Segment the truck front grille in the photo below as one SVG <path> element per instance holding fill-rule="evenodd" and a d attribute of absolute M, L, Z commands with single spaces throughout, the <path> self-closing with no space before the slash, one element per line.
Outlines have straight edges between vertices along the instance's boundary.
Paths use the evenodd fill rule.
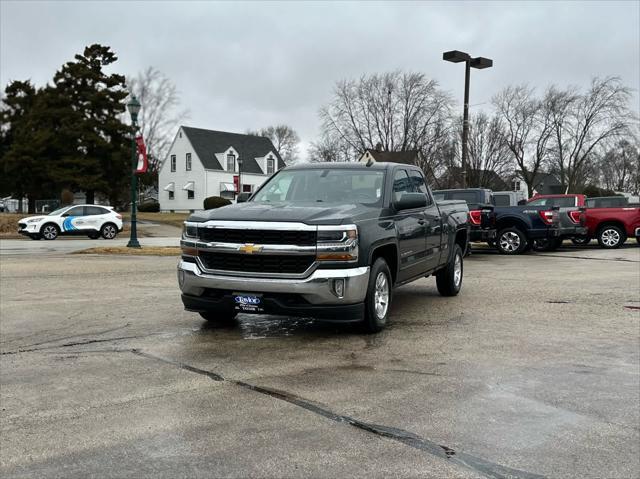
<path fill-rule="evenodd" d="M 232 229 L 222 228 L 199 228 L 198 233 L 199 239 L 206 242 L 212 242 L 235 243 L 244 244 L 248 243 L 259 244 L 275 244 L 288 245 L 311 246 L 315 245 L 317 235 L 316 231 L 303 231 L 255 230 Z"/>
<path fill-rule="evenodd" d="M 205 268 L 211 270 L 241 272 L 297 274 L 303 273 L 312 265 L 315 260 L 315 255 L 258 255 L 227 253 L 200 251 L 199 256 Z"/>

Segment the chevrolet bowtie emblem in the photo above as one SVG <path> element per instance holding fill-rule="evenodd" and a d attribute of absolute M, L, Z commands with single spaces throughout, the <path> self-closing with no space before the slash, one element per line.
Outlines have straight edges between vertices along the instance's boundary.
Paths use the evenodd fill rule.
<path fill-rule="evenodd" d="M 261 252 L 264 246 L 252 244 L 249 243 L 239 247 L 239 251 L 240 251 L 247 254 L 251 254 Z"/>

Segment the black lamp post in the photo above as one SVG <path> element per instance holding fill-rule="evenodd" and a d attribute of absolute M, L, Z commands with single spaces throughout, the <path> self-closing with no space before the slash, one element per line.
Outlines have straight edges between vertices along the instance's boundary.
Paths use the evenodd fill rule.
<path fill-rule="evenodd" d="M 131 182 L 131 223 L 130 238 L 127 247 L 136 248 L 140 248 L 141 247 L 138 241 L 137 236 L 136 210 L 137 196 L 137 181 L 136 168 L 137 164 L 136 143 L 135 139 L 138 114 L 141 108 L 141 105 L 134 95 L 126 106 L 131 116 L 132 124 L 132 159 Z"/>
<path fill-rule="evenodd" d="M 469 123 L 468 116 L 469 96 L 470 68 L 482 69 L 492 67 L 493 60 L 481 57 L 471 58 L 469 54 L 461 51 L 454 50 L 443 53 L 443 60 L 455 63 L 465 62 L 465 86 L 464 95 L 463 118 L 462 151 L 462 188 L 466 188 L 466 172 L 468 153 L 468 133 Z"/>
<path fill-rule="evenodd" d="M 238 171 L 239 175 L 238 184 L 238 195 L 242 194 L 243 193 L 242 184 L 242 168 L 243 160 L 242 158 L 238 158 Z"/>

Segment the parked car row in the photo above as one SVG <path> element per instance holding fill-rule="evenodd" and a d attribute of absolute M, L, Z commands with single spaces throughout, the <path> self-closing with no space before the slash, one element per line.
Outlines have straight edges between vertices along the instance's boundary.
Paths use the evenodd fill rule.
<path fill-rule="evenodd" d="M 628 203 L 627 198 L 619 197 L 587 198 L 583 195 L 537 195 L 520 205 L 513 203 L 508 206 L 502 206 L 508 198 L 501 191 L 498 195 L 487 188 L 434 190 L 434 198 L 451 200 L 455 199 L 467 201 L 470 211 L 471 242 L 486 242 L 503 254 L 521 254 L 531 249 L 546 251 L 555 250 L 567 239 L 571 239 L 575 244 L 585 244 L 596 238 L 602 248 L 618 248 L 630 237 L 635 237 L 640 244 L 640 205 Z"/>

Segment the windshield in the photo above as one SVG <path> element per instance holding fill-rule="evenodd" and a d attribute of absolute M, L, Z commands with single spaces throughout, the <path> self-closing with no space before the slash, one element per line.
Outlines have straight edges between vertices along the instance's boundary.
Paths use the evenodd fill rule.
<path fill-rule="evenodd" d="M 309 202 L 376 204 L 380 202 L 383 194 L 384 172 L 360 169 L 311 169 L 282 171 L 270 180 L 253 198 L 251 202 L 287 202 L 300 203 Z"/>
<path fill-rule="evenodd" d="M 55 210 L 49 213 L 48 216 L 55 216 L 59 215 L 67 209 L 70 207 L 68 206 L 67 206 Z"/>

